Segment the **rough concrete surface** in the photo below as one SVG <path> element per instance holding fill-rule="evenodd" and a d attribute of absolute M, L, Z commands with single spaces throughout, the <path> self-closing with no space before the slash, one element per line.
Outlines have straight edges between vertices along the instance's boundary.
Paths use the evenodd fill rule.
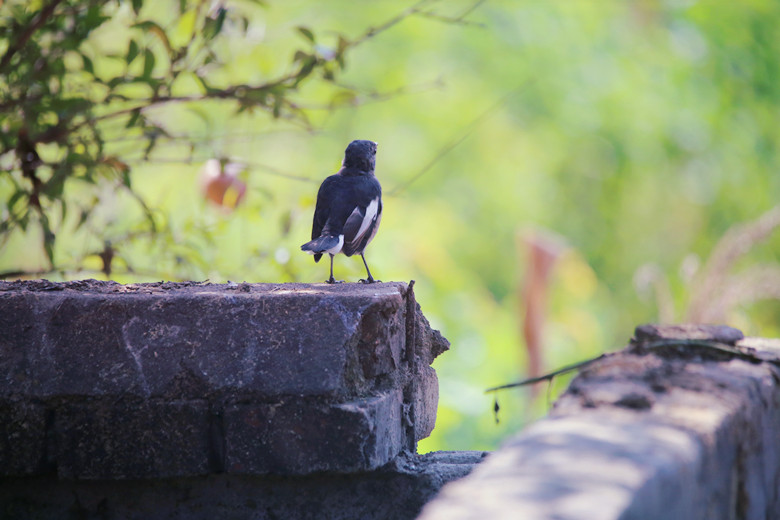
<path fill-rule="evenodd" d="M 484 452 L 439 452 L 423 455 L 402 454 L 384 467 L 368 472 L 345 474 L 317 474 L 295 477 L 236 475 L 222 474 L 197 477 L 114 481 L 110 480 L 78 481 L 47 476 L 0 479 L 0 518 L 18 520 L 57 520 L 68 519 L 91 520 L 119 519 L 128 520 L 352 520 L 410 520 L 416 517 L 423 506 L 446 483 L 466 475 L 484 456 Z"/>
<path fill-rule="evenodd" d="M 372 386 L 376 377 L 396 371 L 405 347 L 405 284 L 393 283 L 370 285 L 247 284 L 233 287 L 225 284 L 143 284 L 125 285 L 87 281 L 43 286 L 22 282 L 0 283 L 0 326 L 3 330 L 0 392 L 39 398 L 68 395 L 88 397 L 123 396 L 178 398 L 203 397 L 205 393 L 265 397 L 281 395 L 356 395 Z"/>
<path fill-rule="evenodd" d="M 737 329 L 701 326 L 649 327 L 638 327 L 633 345 L 584 368 L 557 402 L 550 416 L 530 426 L 493 454 L 468 477 L 448 485 L 424 510 L 420 520 L 489 518 L 493 519 L 608 520 L 684 520 L 771 519 L 780 517 L 780 371 L 775 363 L 780 359 L 780 340 L 744 338 Z M 714 349 L 701 344 L 712 341 Z"/>
<path fill-rule="evenodd" d="M 391 461 L 403 450 L 414 450 L 417 441 L 431 433 L 435 419 L 438 383 L 430 362 L 449 345 L 423 316 L 408 285 L 403 283 L 353 284 L 259 284 L 161 283 L 124 285 L 91 280 L 57 283 L 44 281 L 0 282 L 0 470 L 0 475 L 15 476 L 54 474 L 70 479 L 124 479 L 186 477 L 216 473 L 298 475 L 325 471 L 354 472 L 375 470 Z"/>

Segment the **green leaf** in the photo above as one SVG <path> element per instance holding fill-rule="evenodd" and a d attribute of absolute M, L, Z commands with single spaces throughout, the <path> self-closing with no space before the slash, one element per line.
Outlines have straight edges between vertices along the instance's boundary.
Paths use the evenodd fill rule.
<path fill-rule="evenodd" d="M 53 200 L 57 200 L 62 198 L 65 180 L 67 179 L 68 172 L 70 168 L 59 168 L 50 179 L 44 184 L 42 192 L 49 198 Z"/>
<path fill-rule="evenodd" d="M 173 54 L 173 50 L 168 37 L 165 31 L 155 22 L 148 20 L 134 24 L 132 27 L 139 28 L 146 32 L 153 33 L 162 42 L 166 49 L 169 54 Z"/>
<path fill-rule="evenodd" d="M 216 17 L 210 17 L 205 20 L 203 32 L 204 37 L 206 40 L 210 40 L 217 36 L 221 31 L 226 17 L 227 10 L 221 6 L 218 10 Z"/>
<path fill-rule="evenodd" d="M 29 222 L 29 218 L 30 214 L 29 210 L 25 211 L 24 215 L 18 220 L 18 224 L 24 233 L 25 232 L 27 231 L 27 226 Z"/>
<path fill-rule="evenodd" d="M 143 5 L 143 0 L 132 0 L 132 8 L 136 15 L 138 15 Z"/>
<path fill-rule="evenodd" d="M 206 82 L 204 78 L 198 74 L 196 73 L 192 75 L 200 85 L 202 89 L 202 93 L 207 93 L 213 90 Z"/>
<path fill-rule="evenodd" d="M 20 189 L 15 191 L 8 200 L 7 205 L 8 210 L 12 213 L 15 203 L 25 196 L 29 194 L 25 191 Z"/>
<path fill-rule="evenodd" d="M 316 58 L 310 56 L 306 61 L 304 61 L 300 69 L 297 74 L 295 82 L 296 86 L 304 79 L 311 74 L 317 62 Z"/>
<path fill-rule="evenodd" d="M 91 210 L 87 209 L 81 209 L 79 216 L 79 218 L 75 225 L 75 230 L 77 230 L 86 222 L 90 215 Z"/>
<path fill-rule="evenodd" d="M 54 257 L 54 248 L 55 234 L 51 230 L 48 218 L 45 213 L 41 213 L 40 217 L 40 221 L 43 232 L 43 247 L 52 268 L 55 266 Z"/>
<path fill-rule="evenodd" d="M 131 111 L 131 114 L 129 119 L 125 126 L 125 128 L 130 128 L 136 125 L 140 117 L 141 111 L 141 110 L 142 109 L 138 108 Z"/>
<path fill-rule="evenodd" d="M 315 43 L 315 38 L 313 32 L 308 28 L 304 26 L 299 26 L 295 29 L 309 41 L 312 43 Z"/>
<path fill-rule="evenodd" d="M 92 5 L 87 11 L 86 15 L 81 17 L 80 22 L 84 25 L 79 29 L 83 30 L 86 29 L 90 30 L 97 27 L 110 18 L 107 16 L 102 14 L 100 5 Z"/>
<path fill-rule="evenodd" d="M 84 54 L 80 54 L 83 62 L 83 67 L 85 71 L 94 76 L 94 68 L 92 60 Z"/>
<path fill-rule="evenodd" d="M 204 126 L 209 127 L 211 124 L 211 120 L 208 111 L 202 107 L 197 105 L 194 105 L 187 108 L 187 111 L 191 113 L 200 119 L 204 124 Z M 195 151 L 194 144 L 192 144 L 190 150 L 190 156 Z"/>
<path fill-rule="evenodd" d="M 349 90 L 342 90 L 333 95 L 330 102 L 330 106 L 333 107 L 349 105 L 353 105 L 356 101 L 358 96 L 356 92 Z"/>
<path fill-rule="evenodd" d="M 185 12 L 180 16 L 176 27 L 172 33 L 174 37 L 175 41 L 186 42 L 189 40 L 195 31 L 195 26 L 197 19 L 197 10 L 193 9 Z M 186 47 L 182 50 L 186 51 Z"/>
<path fill-rule="evenodd" d="M 218 61 L 218 59 L 215 53 L 210 49 L 207 49 L 207 54 L 203 61 L 203 65 L 207 65 Z"/>
<path fill-rule="evenodd" d="M 144 67 L 142 76 L 145 78 L 150 78 L 155 65 L 155 58 L 154 53 L 150 50 L 146 48 L 144 57 L 145 59 L 144 63 Z"/>
<path fill-rule="evenodd" d="M 297 50 L 293 57 L 293 64 L 297 62 L 302 62 L 310 58 L 311 58 L 311 54 L 309 54 L 301 50 Z"/>
<path fill-rule="evenodd" d="M 128 65 L 135 59 L 139 53 L 139 47 L 135 40 L 130 40 L 128 47 L 128 50 L 126 55 L 125 60 Z"/>

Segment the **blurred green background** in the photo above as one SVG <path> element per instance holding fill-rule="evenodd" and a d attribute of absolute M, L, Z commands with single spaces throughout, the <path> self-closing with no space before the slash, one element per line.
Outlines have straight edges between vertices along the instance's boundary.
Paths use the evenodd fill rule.
<path fill-rule="evenodd" d="M 377 176 L 385 189 L 382 228 L 365 254 L 375 278 L 416 282 L 415 292 L 426 316 L 453 344 L 434 364 L 441 382 L 437 428 L 419 449 L 491 449 L 526 422 L 540 416 L 567 381 L 555 380 L 551 389 L 503 391 L 498 424 L 486 388 L 526 377 L 529 351 L 523 313 L 536 304 L 543 372 L 625 345 L 637 323 L 711 318 L 736 326 L 751 335 L 780 336 L 780 235 L 772 208 L 780 202 L 780 3 L 769 1 L 628 0 L 355 2 L 282 2 L 63 2 L 56 9 L 89 4 L 103 16 L 52 73 L 61 80 L 48 94 L 96 103 L 84 125 L 103 132 L 99 148 L 79 133 L 35 145 L 44 189 L 59 172 L 58 165 L 91 154 L 102 159 L 62 173 L 68 180 L 40 198 L 51 238 L 29 199 L 34 187 L 21 166 L 19 137 L 22 127 L 37 136 L 64 120 L 67 110 L 22 104 L 20 86 L 44 81 L 14 63 L 31 58 L 21 49 L 0 73 L 2 145 L 0 270 L 10 277 L 107 278 L 99 252 L 112 251 L 110 278 L 120 282 L 183 280 L 274 282 L 320 282 L 327 277 L 327 261 L 316 264 L 298 246 L 308 240 L 318 184 L 338 169 L 347 142 L 357 138 L 378 141 Z M 312 75 L 284 92 L 284 101 L 238 111 L 234 99 L 205 99 L 210 88 L 261 84 L 299 70 L 296 50 L 319 59 Z M 147 124 L 99 115 L 126 109 L 128 100 L 144 100 L 164 79 L 173 54 L 155 28 L 165 31 L 171 48 L 195 48 L 203 38 L 211 38 L 212 61 L 193 51 L 181 60 L 195 72 L 178 76 L 163 92 L 194 99 L 158 103 L 139 111 Z M 204 164 L 214 158 L 243 165 L 236 178 L 247 190 L 235 209 L 215 206 L 203 196 Z M 3 5 L 2 53 L 14 45 L 14 21 L 28 24 L 48 2 L 8 2 Z M 365 275 L 359 257 L 335 260 L 335 277 L 352 282 Z M 131 74 L 144 80 L 123 86 L 122 97 L 104 98 L 109 78 Z M 707 261 L 730 227 L 757 220 L 764 213 L 770 217 L 721 241 L 722 263 Z M 548 253 L 549 277 L 528 259 L 532 248 Z M 42 52 L 70 42 L 37 40 Z M 703 308 L 715 300 L 725 302 L 722 309 Z M 91 177 L 92 168 L 108 168 L 108 173 Z"/>

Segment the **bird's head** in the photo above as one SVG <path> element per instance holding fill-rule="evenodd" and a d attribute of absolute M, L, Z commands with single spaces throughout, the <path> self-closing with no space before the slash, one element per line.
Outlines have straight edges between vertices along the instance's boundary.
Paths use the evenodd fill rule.
<path fill-rule="evenodd" d="M 375 159 L 377 148 L 377 143 L 367 140 L 355 140 L 350 143 L 346 149 L 343 164 L 344 168 L 355 169 L 369 173 L 373 172 L 375 165 Z"/>

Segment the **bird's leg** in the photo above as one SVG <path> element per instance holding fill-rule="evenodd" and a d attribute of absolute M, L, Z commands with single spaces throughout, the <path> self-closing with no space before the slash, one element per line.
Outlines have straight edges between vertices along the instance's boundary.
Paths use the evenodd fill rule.
<path fill-rule="evenodd" d="M 380 282 L 380 280 L 375 280 L 372 276 L 369 269 L 363 253 L 360 254 L 360 255 L 362 259 L 368 275 L 366 279 L 364 279 L 358 280 L 362 283 L 369 284 L 377 282 Z"/>
<path fill-rule="evenodd" d="M 329 284 L 342 283 L 339 281 L 335 280 L 334 276 L 333 275 L 333 262 L 334 256 L 333 254 L 329 254 L 330 258 L 330 278 L 325 282 Z"/>

